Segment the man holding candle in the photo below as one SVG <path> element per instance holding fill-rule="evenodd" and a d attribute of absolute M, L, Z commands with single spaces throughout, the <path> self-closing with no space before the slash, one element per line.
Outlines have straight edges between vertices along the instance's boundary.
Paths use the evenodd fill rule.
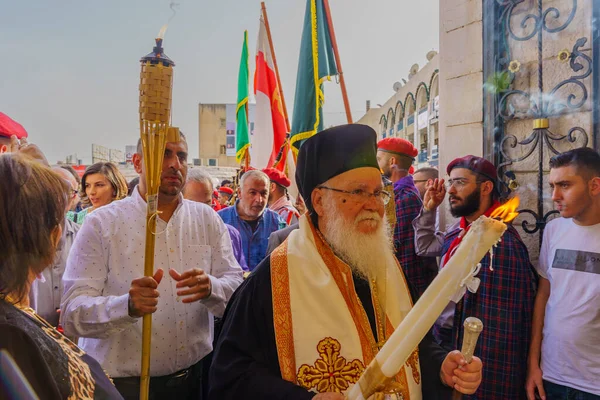
<path fill-rule="evenodd" d="M 434 326 L 434 334 L 439 343 L 447 349 L 455 348 L 463 340 L 463 322 L 469 315 L 481 319 L 485 327 L 481 335 L 476 352 L 486 363 L 481 387 L 472 398 L 488 400 L 526 399 L 524 387 L 532 321 L 533 308 L 536 286 L 536 274 L 530 262 L 527 249 L 513 226 L 509 225 L 498 246 L 481 260 L 481 269 L 477 276 L 481 282 L 478 287 L 470 287 L 460 302 L 451 302 Z M 446 187 L 443 179 L 434 181 L 425 194 L 423 209 L 414 222 L 417 254 L 428 256 L 441 256 L 441 269 L 449 261 L 473 222 L 483 215 L 490 216 L 500 205 L 496 186 L 497 172 L 493 164 L 482 158 L 470 155 L 452 161 L 446 169 L 450 177 Z M 444 233 L 434 231 L 436 208 L 443 202 L 448 187 L 450 211 L 452 215 L 461 219 Z"/>
<path fill-rule="evenodd" d="M 223 330 L 216 348 L 211 374 L 209 399 L 224 400 L 242 398 L 299 400 L 338 400 L 359 378 L 364 370 L 412 307 L 409 290 L 390 243 L 384 216 L 384 206 L 390 195 L 384 192 L 376 158 L 376 134 L 371 128 L 361 125 L 343 125 L 323 131 L 307 140 L 299 151 L 296 179 L 308 210 L 300 219 L 300 228 L 292 231 L 286 241 L 259 265 L 232 298 L 226 311 Z M 453 387 L 464 393 L 474 393 L 481 381 L 481 359 L 467 365 L 459 352 L 446 353 L 428 334 L 387 388 L 393 390 L 405 399 L 440 398 Z"/>
<path fill-rule="evenodd" d="M 541 399 L 562 400 L 573 399 L 600 400 L 600 179 L 600 154 L 589 148 L 580 148 L 554 156 L 550 161 L 549 183 L 552 191 L 552 198 L 562 218 L 553 219 L 545 227 L 538 269 L 540 277 L 539 289 L 536 297 L 527 384 L 528 400 L 534 400 L 536 387 Z"/>

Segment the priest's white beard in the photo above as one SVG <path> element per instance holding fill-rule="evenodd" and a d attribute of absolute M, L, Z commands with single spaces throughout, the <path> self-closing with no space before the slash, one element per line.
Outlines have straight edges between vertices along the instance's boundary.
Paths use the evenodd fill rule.
<path fill-rule="evenodd" d="M 365 280 L 375 279 L 377 271 L 385 271 L 385 266 L 395 262 L 393 249 L 390 238 L 390 228 L 386 219 L 381 217 L 376 212 L 364 210 L 358 215 L 354 221 L 347 221 L 333 202 L 326 201 L 325 206 L 328 211 L 327 222 L 322 233 L 336 255 L 350 266 L 354 274 Z M 378 224 L 377 230 L 370 233 L 363 233 L 358 230 L 359 222 L 370 219 L 372 224 Z"/>

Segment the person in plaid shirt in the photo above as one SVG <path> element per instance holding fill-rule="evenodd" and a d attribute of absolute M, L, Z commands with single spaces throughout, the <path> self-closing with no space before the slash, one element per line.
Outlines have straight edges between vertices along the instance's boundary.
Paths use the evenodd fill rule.
<path fill-rule="evenodd" d="M 533 310 L 537 281 L 537 276 L 529 259 L 528 250 L 516 231 L 510 224 L 499 245 L 493 251 L 493 259 L 489 253 L 481 261 L 481 269 L 477 277 L 481 280 L 479 288 L 474 292 L 468 291 L 459 303 L 450 302 L 434 326 L 434 335 L 443 347 L 461 346 L 463 336 L 463 321 L 472 315 L 482 320 L 484 329 L 480 336 L 475 352 L 486 364 L 483 374 L 482 384 L 476 393 L 465 398 L 487 400 L 526 399 L 525 386 L 527 359 L 532 327 Z M 446 169 L 451 178 L 447 182 L 451 215 L 461 218 L 445 234 L 434 230 L 436 208 L 443 202 L 446 192 L 443 179 L 435 181 L 425 194 L 423 210 L 414 221 L 417 255 L 441 256 L 441 268 L 451 258 L 454 250 L 468 230 L 471 223 L 482 215 L 488 216 L 500 205 L 495 184 L 497 177 L 496 168 L 487 160 L 472 155 L 453 160 Z"/>
<path fill-rule="evenodd" d="M 378 142 L 377 157 L 378 164 L 384 176 L 392 181 L 394 186 L 394 197 L 396 205 L 396 223 L 393 236 L 396 257 L 399 261 L 408 282 L 416 296 L 420 297 L 436 276 L 438 268 L 436 259 L 432 257 L 422 257 L 417 255 L 415 251 L 414 232 L 412 222 L 418 215 L 422 207 L 421 197 L 414 183 L 412 175 L 408 172 L 414 159 L 418 153 L 417 149 L 407 140 L 399 138 L 387 138 Z"/>

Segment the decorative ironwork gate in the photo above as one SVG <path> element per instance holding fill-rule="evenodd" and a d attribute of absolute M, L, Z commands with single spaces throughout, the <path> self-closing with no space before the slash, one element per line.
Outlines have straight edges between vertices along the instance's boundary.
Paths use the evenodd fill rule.
<path fill-rule="evenodd" d="M 546 180 L 549 157 L 576 147 L 591 146 L 600 149 L 599 118 L 599 77 L 596 71 L 600 57 L 600 37 L 599 32 L 600 0 L 483 0 L 484 58 L 483 62 L 484 84 L 484 156 L 493 161 L 498 168 L 504 196 L 514 192 L 521 198 L 520 225 L 533 259 L 537 259 L 545 224 L 555 215 Z"/>

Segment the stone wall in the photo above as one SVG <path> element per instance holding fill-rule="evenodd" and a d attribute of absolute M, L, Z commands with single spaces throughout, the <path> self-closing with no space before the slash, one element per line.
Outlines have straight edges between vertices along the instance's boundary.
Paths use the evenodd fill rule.
<path fill-rule="evenodd" d="M 439 119 L 440 177 L 444 177 L 447 165 L 455 158 L 470 154 L 478 156 L 483 156 L 483 108 L 482 85 L 483 79 L 482 0 L 440 0 L 440 66 L 439 81 L 440 103 Z M 444 211 L 440 213 L 440 227 L 450 225 L 454 220 L 447 211 L 447 203 L 445 203 Z"/>
<path fill-rule="evenodd" d="M 484 119 L 484 80 L 488 91 L 490 82 L 483 75 L 484 55 L 488 56 L 494 44 L 484 42 L 484 18 L 494 2 L 483 0 L 440 0 L 440 104 L 440 171 L 453 159 L 468 154 L 484 156 L 484 123 L 494 124 L 493 118 Z M 512 194 L 520 197 L 522 209 L 530 209 L 538 213 L 538 188 L 540 153 L 535 140 L 526 143 L 528 138 L 535 138 L 534 127 L 536 108 L 540 103 L 538 35 L 533 35 L 537 26 L 534 19 L 527 16 L 539 14 L 538 1 L 523 1 L 509 13 L 502 15 L 502 10 L 487 24 L 495 24 L 496 30 L 507 22 L 508 31 L 496 37 L 500 43 L 494 57 L 500 58 L 504 55 L 508 58 L 504 70 L 495 71 L 510 78 L 504 91 L 517 90 L 527 94 L 513 96 L 505 103 L 498 103 L 498 109 L 507 115 L 514 114 L 507 118 L 504 125 L 503 138 L 514 136 L 493 148 L 496 155 L 503 150 L 507 157 L 516 161 L 504 169 L 515 173 L 517 187 Z M 553 93 L 553 89 L 566 80 L 585 73 L 589 66 L 582 55 L 575 58 L 584 67 L 578 72 L 573 70 L 571 54 L 578 39 L 587 38 L 587 42 L 579 48 L 583 55 L 591 58 L 592 22 L 592 0 L 543 0 L 542 13 L 554 7 L 560 13 L 550 12 L 546 14 L 542 37 L 541 68 L 543 80 L 541 104 L 566 104 L 569 95 L 573 95 L 572 103 L 577 104 L 586 94 L 577 84 L 568 84 Z M 568 135 L 570 130 L 577 127 L 572 142 L 566 139 L 549 142 L 560 152 L 583 146 L 588 136 L 587 146 L 592 146 L 592 99 L 591 76 L 578 81 L 587 89 L 587 100 L 579 107 L 565 108 L 560 112 L 549 111 L 549 137 L 558 138 Z M 542 163 L 544 213 L 554 209 L 547 180 L 549 157 L 554 154 L 544 141 Z M 526 233 L 519 227 L 524 220 L 535 226 L 535 221 L 530 215 L 522 214 L 515 222 L 529 248 L 532 260 L 536 263 L 539 253 L 539 235 Z M 562 62 L 559 56 L 564 50 L 568 56 Z M 538 131 L 541 140 L 545 131 Z M 449 222 L 449 216 L 444 212 L 444 218 Z M 573 21 L 568 22 L 573 12 Z M 495 154 L 487 154 L 490 159 Z M 512 35 L 522 38 L 517 40 Z"/>

